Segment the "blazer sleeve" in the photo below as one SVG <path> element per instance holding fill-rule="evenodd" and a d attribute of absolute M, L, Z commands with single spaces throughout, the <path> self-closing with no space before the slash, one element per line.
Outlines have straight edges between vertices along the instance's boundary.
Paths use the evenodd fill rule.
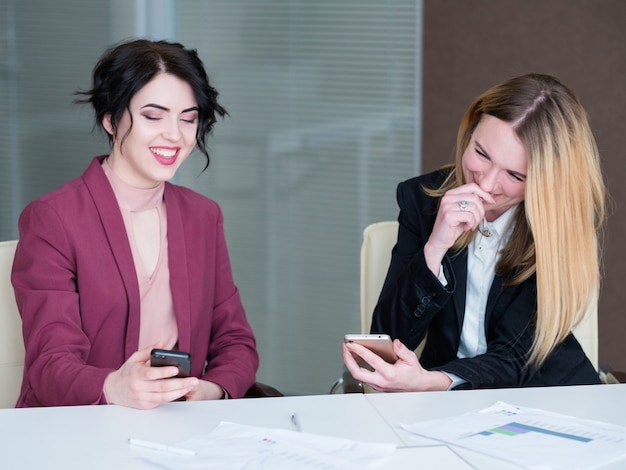
<path fill-rule="evenodd" d="M 233 398 L 242 397 L 254 381 L 259 362 L 253 331 L 247 319 L 238 289 L 234 281 L 225 236 L 222 210 L 217 202 L 188 188 L 166 183 L 164 195 L 168 214 L 168 243 L 170 271 L 170 281 L 178 325 L 179 347 L 192 354 L 192 375 L 218 384 Z"/>
<path fill-rule="evenodd" d="M 456 375 L 467 381 L 456 388 L 492 388 L 596 384 L 600 383 L 599 376 L 572 333 L 556 347 L 540 367 L 527 362 L 534 338 L 536 326 L 537 295 L 536 290 L 536 277 L 533 276 L 519 285 L 502 287 L 502 280 L 497 277 L 492 288 L 495 305 L 488 307 L 486 322 L 487 351 L 475 357 L 451 360 L 439 366 L 431 367 L 431 370 L 442 370 Z"/>
<path fill-rule="evenodd" d="M 44 202 L 37 201 L 28 205 L 21 215 L 19 221 L 20 236 L 13 265 L 12 280 L 21 317 L 25 347 L 25 371 L 20 398 L 17 406 L 97 404 L 106 402 L 102 391 L 104 380 L 113 368 L 98 368 L 86 365 L 91 349 L 90 341 L 82 329 L 75 265 L 72 248 L 65 231 L 63 222 L 56 211 Z"/>
<path fill-rule="evenodd" d="M 210 280 L 211 285 L 203 287 L 214 295 L 199 294 L 198 298 L 212 299 L 212 304 L 205 306 L 204 318 L 210 321 L 206 371 L 201 378 L 217 383 L 227 391 L 229 398 L 241 398 L 254 383 L 259 362 L 254 333 L 247 319 L 238 288 L 235 284 L 224 232 L 222 212 L 215 203 L 218 214 L 209 235 L 215 242 L 204 244 L 216 247 L 210 256 L 214 260 L 205 264 L 205 269 L 209 265 L 213 266 L 214 272 L 204 277 L 205 281 Z M 207 327 L 197 324 L 199 330 Z"/>
<path fill-rule="evenodd" d="M 449 257 L 445 257 L 443 261 L 444 274 L 448 282 L 445 287 L 426 265 L 423 248 L 433 227 L 437 209 L 437 201 L 425 195 L 420 185 L 427 182 L 422 178 L 414 178 L 398 185 L 397 192 L 397 200 L 400 208 L 398 240 L 392 252 L 391 263 L 376 307 L 374 311 L 371 329 L 371 333 L 386 333 L 401 340 L 409 349 L 415 349 L 423 339 L 432 319 L 448 302 L 456 287 L 456 280 Z"/>

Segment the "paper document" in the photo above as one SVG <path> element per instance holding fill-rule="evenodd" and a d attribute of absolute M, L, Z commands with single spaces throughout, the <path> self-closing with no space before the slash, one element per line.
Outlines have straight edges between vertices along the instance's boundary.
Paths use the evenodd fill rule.
<path fill-rule="evenodd" d="M 283 470 L 304 469 L 327 470 L 361 470 L 376 461 L 392 454 L 396 448 L 395 444 L 367 443 L 300 432 L 222 422 L 211 432 L 205 435 L 201 435 L 176 443 L 176 447 L 195 451 L 196 455 L 191 457 L 146 451 L 142 458 L 144 462 L 153 464 L 155 468 L 178 470 L 197 469 L 262 469 Z"/>
<path fill-rule="evenodd" d="M 532 469 L 592 469 L 626 457 L 626 427 L 595 421 L 578 419 L 573 417 L 530 408 L 515 407 L 502 402 L 498 402 L 485 410 L 471 412 L 458 416 L 421 422 L 402 426 L 408 431 L 452 445 L 462 447 Z"/>

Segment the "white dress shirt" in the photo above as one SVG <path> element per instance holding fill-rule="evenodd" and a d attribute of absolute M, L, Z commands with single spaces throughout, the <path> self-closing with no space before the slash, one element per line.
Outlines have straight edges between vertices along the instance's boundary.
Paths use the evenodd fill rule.
<path fill-rule="evenodd" d="M 468 247 L 466 299 L 464 317 L 459 347 L 457 353 L 457 358 L 464 358 L 473 357 L 485 353 L 487 349 L 485 329 L 485 314 L 488 296 L 495 274 L 495 268 L 501 247 L 505 246 L 511 234 L 513 226 L 512 221 L 516 206 L 513 206 L 493 222 L 482 221 L 477 234 Z M 465 381 L 454 374 L 446 373 L 453 381 L 450 389 Z"/>

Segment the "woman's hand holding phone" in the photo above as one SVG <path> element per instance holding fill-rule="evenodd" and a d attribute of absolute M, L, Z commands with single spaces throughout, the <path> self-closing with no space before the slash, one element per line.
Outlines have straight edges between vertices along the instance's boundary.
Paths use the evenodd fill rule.
<path fill-rule="evenodd" d="M 179 371 L 178 366 L 150 367 L 152 349 L 158 349 L 163 346 L 158 344 L 138 351 L 131 355 L 125 363 L 118 369 L 110 373 L 105 379 L 103 389 L 107 402 L 141 409 L 151 409 L 163 403 L 174 401 L 192 392 L 198 385 L 200 381 L 197 377 L 189 377 L 177 378 Z"/>
<path fill-rule="evenodd" d="M 191 372 L 191 357 L 189 353 L 175 350 L 166 350 L 157 348 L 151 351 L 151 359 L 150 363 L 152 367 L 165 367 L 176 366 L 178 370 L 177 378 L 188 377 Z M 187 401 L 219 399 L 226 397 L 226 393 L 224 389 L 216 383 L 204 380 L 200 380 L 199 385 L 183 396 L 178 399 L 178 401 Z"/>
<path fill-rule="evenodd" d="M 346 334 L 344 337 L 344 343 L 355 343 L 365 347 L 379 356 L 389 363 L 395 363 L 398 357 L 393 348 L 390 336 L 386 334 Z"/>
<path fill-rule="evenodd" d="M 387 392 L 401 392 L 439 390 L 447 390 L 452 382 L 450 378 L 444 373 L 439 371 L 428 371 L 422 367 L 414 351 L 410 350 L 397 339 L 392 342 L 393 351 L 398 359 L 393 363 L 389 363 L 366 347 L 356 342 L 343 342 L 343 361 L 354 379 L 367 384 L 376 390 Z M 364 367 L 355 357 L 356 356 L 369 365 Z"/>

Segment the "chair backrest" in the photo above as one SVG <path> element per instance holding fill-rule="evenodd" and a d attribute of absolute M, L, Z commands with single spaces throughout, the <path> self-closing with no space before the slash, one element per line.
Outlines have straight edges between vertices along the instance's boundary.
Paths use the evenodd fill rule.
<path fill-rule="evenodd" d="M 363 240 L 361 248 L 360 269 L 360 297 L 361 319 L 361 330 L 363 334 L 369 333 L 373 312 L 378 300 L 391 260 L 391 251 L 397 241 L 398 223 L 394 221 L 384 221 L 368 225 L 363 232 Z"/>
<path fill-rule="evenodd" d="M 368 225 L 363 232 L 364 238 L 361 250 L 361 324 L 362 333 L 369 333 L 373 311 L 377 302 L 391 259 L 391 252 L 397 240 L 398 226 L 397 221 L 384 221 Z M 598 370 L 599 366 L 598 355 L 598 330 L 597 311 L 587 317 L 574 330 L 574 334 L 593 365 Z"/>
<path fill-rule="evenodd" d="M 21 320 L 16 305 L 14 292 L 10 280 L 11 270 L 17 241 L 5 241 L 0 243 L 0 408 L 14 407 L 19 394 L 22 378 L 24 359 L 24 350 L 21 327 Z"/>

